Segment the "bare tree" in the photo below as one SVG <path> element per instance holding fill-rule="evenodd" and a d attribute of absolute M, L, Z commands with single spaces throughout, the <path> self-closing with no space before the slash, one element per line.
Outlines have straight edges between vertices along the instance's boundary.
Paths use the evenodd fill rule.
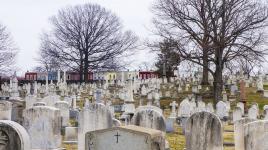
<path fill-rule="evenodd" d="M 266 5 L 263 5 L 259 2 L 252 0 L 158 0 L 154 5 L 153 10 L 156 16 L 155 18 L 155 22 L 158 33 L 161 37 L 173 39 L 177 45 L 178 52 L 183 59 L 190 61 L 207 68 L 214 78 L 214 95 L 215 103 L 221 99 L 223 80 L 223 70 L 225 66 L 231 64 L 241 57 L 249 62 L 249 60 L 262 61 L 266 53 L 266 50 L 263 45 L 265 39 L 264 32 L 267 26 L 267 19 L 268 15 Z M 206 55 L 204 52 L 205 49 Z"/>
<path fill-rule="evenodd" d="M 187 53 L 182 53 L 180 54 L 183 60 L 189 61 L 198 62 L 202 63 L 203 71 L 202 85 L 208 85 L 208 71 L 210 61 L 207 56 L 211 54 L 209 51 L 212 41 L 209 37 L 211 32 L 209 16 L 206 12 L 206 5 L 204 0 L 167 0 L 158 0 L 153 6 L 153 10 L 155 17 L 153 21 L 157 29 L 156 33 L 165 39 L 167 39 L 170 41 L 174 41 L 175 42 L 174 46 L 179 40 L 180 48 L 183 52 L 185 48 L 187 48 Z M 189 49 L 186 47 L 192 47 Z"/>
<path fill-rule="evenodd" d="M 17 54 L 17 49 L 12 38 L 11 34 L 7 31 L 6 27 L 0 24 L 0 71 L 4 73 L 4 72 L 8 71 L 12 71 L 11 70 L 15 62 L 15 58 Z"/>
<path fill-rule="evenodd" d="M 84 80 L 87 81 L 88 71 L 104 65 L 105 61 L 109 61 L 123 54 L 127 51 L 132 50 L 136 47 L 137 38 L 132 32 L 128 31 L 123 32 L 123 27 L 119 19 L 116 15 L 102 7 L 98 5 L 94 4 L 83 4 L 85 5 L 80 5 L 63 9 L 58 12 L 58 15 L 51 18 L 51 22 L 53 26 L 53 29 L 51 33 L 44 33 L 42 37 L 42 43 L 45 43 L 46 47 L 45 50 L 49 57 L 53 57 L 54 58 L 63 65 L 75 69 L 79 70 L 80 74 L 80 78 L 82 79 L 82 74 L 84 74 Z"/>
<path fill-rule="evenodd" d="M 64 63 L 62 62 L 57 58 L 55 56 L 48 42 L 49 41 L 43 40 L 41 43 L 39 54 L 39 59 L 36 60 L 41 64 L 35 68 L 40 68 L 37 70 L 41 70 L 40 69 L 44 71 L 50 72 L 51 71 L 55 71 L 63 69 L 62 66 Z"/>

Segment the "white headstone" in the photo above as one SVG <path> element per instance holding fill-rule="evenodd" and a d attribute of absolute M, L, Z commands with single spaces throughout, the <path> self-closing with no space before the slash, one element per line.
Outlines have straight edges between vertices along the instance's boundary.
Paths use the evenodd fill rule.
<path fill-rule="evenodd" d="M 243 150 L 245 149 L 244 146 L 245 145 L 244 140 L 244 125 L 250 122 L 256 121 L 253 119 L 245 118 L 241 118 L 243 119 L 237 120 L 234 122 L 234 135 L 235 149 L 238 150 Z"/>
<path fill-rule="evenodd" d="M 243 116 L 244 114 L 244 103 L 240 102 L 238 104 L 237 102 L 237 107 L 239 107 L 241 109 L 242 113 Z"/>
<path fill-rule="evenodd" d="M 216 106 L 216 114 L 220 117 L 218 118 L 223 119 L 229 116 L 228 111 L 228 109 L 226 103 L 222 102 L 224 101 L 219 101 Z"/>
<path fill-rule="evenodd" d="M 178 111 L 178 117 L 187 117 L 185 118 L 190 117 L 191 113 L 191 111 L 194 111 L 192 109 L 188 98 L 187 98 L 183 100 L 180 104 Z"/>
<path fill-rule="evenodd" d="M 249 123 L 244 126 L 244 131 L 245 146 L 245 150 L 266 150 L 268 149 L 268 145 L 267 141 L 268 137 L 267 127 L 268 125 L 268 121 L 266 120 L 260 120 L 262 121 L 257 121 Z"/>
<path fill-rule="evenodd" d="M 240 107 L 236 107 L 233 112 L 233 122 L 237 121 L 241 119 L 243 114 L 242 115 L 242 111 Z"/>
<path fill-rule="evenodd" d="M 61 127 L 60 110 L 53 107 L 43 106 L 35 106 L 33 107 L 25 110 L 23 114 L 24 120 L 23 125 L 29 133 L 32 145 L 32 149 L 56 149 L 60 148 L 61 144 L 61 135 L 60 130 L 61 132 Z"/>
<path fill-rule="evenodd" d="M 248 111 L 248 117 L 251 119 L 257 119 L 258 113 L 258 109 L 254 108 L 256 107 L 251 107 Z"/>
<path fill-rule="evenodd" d="M 70 115 L 69 110 L 69 106 L 68 102 L 63 101 L 59 101 L 55 103 L 55 107 L 59 109 L 60 110 L 60 114 L 62 119 L 61 118 L 62 122 L 62 126 L 65 127 L 69 125 L 69 117 Z"/>
<path fill-rule="evenodd" d="M 79 126 L 78 145 L 78 150 L 85 150 L 85 134 L 90 131 L 98 130 L 102 129 L 111 128 L 113 125 L 112 115 L 110 111 L 105 105 L 98 103 L 97 104 L 93 104 L 89 106 L 89 107 L 82 110 L 79 115 Z"/>

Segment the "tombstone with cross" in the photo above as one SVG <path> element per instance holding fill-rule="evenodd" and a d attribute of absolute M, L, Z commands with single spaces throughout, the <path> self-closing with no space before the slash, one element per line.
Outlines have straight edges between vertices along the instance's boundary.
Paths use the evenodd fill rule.
<path fill-rule="evenodd" d="M 125 126 L 117 127 L 106 129 L 87 132 L 85 137 L 86 145 L 85 149 L 88 150 L 107 150 L 107 148 L 110 150 L 160 150 L 164 150 L 165 148 L 165 139 L 161 131 L 152 129 L 146 128 L 130 125 L 131 126 Z"/>

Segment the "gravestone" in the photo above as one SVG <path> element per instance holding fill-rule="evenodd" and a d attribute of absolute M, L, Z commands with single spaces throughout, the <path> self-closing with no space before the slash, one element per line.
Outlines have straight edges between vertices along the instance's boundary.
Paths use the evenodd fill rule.
<path fill-rule="evenodd" d="M 141 89 L 141 94 L 142 96 L 146 96 L 147 94 L 147 90 L 144 84 Z"/>
<path fill-rule="evenodd" d="M 170 117 L 168 118 L 176 118 L 177 117 L 176 112 L 176 107 L 179 105 L 175 102 L 177 101 L 173 101 L 170 105 L 172 107 Z"/>
<path fill-rule="evenodd" d="M 194 112 L 199 112 L 206 111 L 206 105 L 202 100 L 198 100 L 197 103 L 196 111 Z"/>
<path fill-rule="evenodd" d="M 130 126 L 118 127 L 88 132 L 86 134 L 86 145 L 85 149 L 88 150 L 108 150 L 106 149 L 113 150 L 165 150 L 165 139 L 161 131 L 157 130 L 140 127 L 131 125 Z"/>
<path fill-rule="evenodd" d="M 264 120 L 268 120 L 268 105 L 265 105 L 263 108 L 264 116 Z"/>
<path fill-rule="evenodd" d="M 55 102 L 60 101 L 60 96 L 56 95 L 49 95 L 45 97 L 40 101 L 46 103 L 46 106 L 49 106 L 54 107 L 55 103 Z"/>
<path fill-rule="evenodd" d="M 240 107 L 235 107 L 234 111 L 233 112 L 233 122 L 234 122 L 241 119 L 242 117 L 242 111 Z"/>
<path fill-rule="evenodd" d="M 178 111 L 178 117 L 180 124 L 181 128 L 182 126 L 183 132 L 183 133 L 185 132 L 185 128 L 187 119 L 191 116 L 191 113 L 193 113 L 194 109 L 195 108 L 191 107 L 191 103 L 190 103 L 188 98 L 187 98 L 183 100 L 180 104 Z"/>
<path fill-rule="evenodd" d="M 25 97 L 26 107 L 26 109 L 31 108 L 35 102 L 36 103 L 38 101 L 37 97 L 34 95 L 29 95 Z"/>
<path fill-rule="evenodd" d="M 32 145 L 32 149 L 59 149 L 61 145 L 61 123 L 60 110 L 53 107 L 45 106 L 35 106 L 31 108 L 24 110 L 24 111 L 23 115 L 24 119 L 23 125 L 28 132 L 29 133 Z"/>
<path fill-rule="evenodd" d="M 244 103 L 240 102 L 238 104 L 237 102 L 237 107 L 239 107 L 241 109 L 242 113 L 243 116 L 244 114 Z"/>
<path fill-rule="evenodd" d="M 166 125 L 166 132 L 171 133 L 169 132 L 174 132 L 174 119 L 170 118 L 167 118 L 165 123 Z"/>
<path fill-rule="evenodd" d="M 251 119 L 257 119 L 258 113 L 258 109 L 252 106 L 248 111 L 248 117 Z"/>
<path fill-rule="evenodd" d="M 214 108 L 212 103 L 208 103 L 206 106 L 206 111 L 212 113 L 214 113 Z"/>
<path fill-rule="evenodd" d="M 69 111 L 70 117 L 70 119 L 75 120 L 77 123 L 78 121 L 79 111 L 76 109 L 70 109 Z"/>
<path fill-rule="evenodd" d="M 228 97 L 226 91 L 225 90 L 222 92 L 223 96 L 223 101 L 225 101 L 223 102 L 228 101 Z"/>
<path fill-rule="evenodd" d="M 256 121 L 249 123 L 244 126 L 244 134 L 245 146 L 245 150 L 266 150 L 268 149 L 268 145 L 267 141 L 268 137 L 268 121 L 266 120 L 262 120 L 260 121 Z"/>
<path fill-rule="evenodd" d="M 165 92 L 165 97 L 171 97 L 171 94 L 169 90 Z"/>
<path fill-rule="evenodd" d="M 122 110 L 123 112 L 127 114 L 134 114 L 135 110 L 135 105 L 131 103 L 125 103 L 124 105 L 123 103 Z"/>
<path fill-rule="evenodd" d="M 186 149 L 189 150 L 223 150 L 222 125 L 220 119 L 215 115 L 211 113 L 207 112 L 197 112 L 192 115 L 188 120 L 186 126 Z"/>
<path fill-rule="evenodd" d="M 141 109 L 135 112 L 135 113 L 132 119 L 132 124 L 135 125 L 143 127 L 155 129 L 160 130 L 164 132 L 166 131 L 166 129 L 165 120 L 163 115 L 157 111 L 153 109 L 147 108 L 149 109 Z"/>
<path fill-rule="evenodd" d="M 191 113 L 191 111 L 194 111 L 190 108 L 192 108 L 188 98 L 185 99 L 180 103 L 178 111 L 178 117 L 186 117 L 186 118 L 190 117 Z"/>
<path fill-rule="evenodd" d="M 12 103 L 8 101 L 1 100 L 0 103 L 0 120 L 11 120 L 12 110 Z"/>
<path fill-rule="evenodd" d="M 98 130 L 102 129 L 111 128 L 113 125 L 112 115 L 109 109 L 105 105 L 100 103 L 95 103 L 97 104 L 90 104 L 89 107 L 82 109 L 82 110 L 79 115 L 79 119 L 78 142 L 78 150 L 85 150 L 85 134 L 90 131 Z"/>
<path fill-rule="evenodd" d="M 136 110 L 136 112 L 141 110 L 145 110 L 152 109 L 159 112 L 161 114 L 163 114 L 163 110 L 161 108 L 154 106 L 150 106 L 146 105 L 148 106 L 139 106 Z"/>
<path fill-rule="evenodd" d="M 244 146 L 245 145 L 244 140 L 244 125 L 251 122 L 256 121 L 253 119 L 245 118 L 241 118 L 243 119 L 237 120 L 234 122 L 234 135 L 235 149 L 238 150 L 243 150 L 245 149 Z"/>
<path fill-rule="evenodd" d="M 263 85 L 263 80 L 261 76 L 260 75 L 257 81 L 257 91 L 263 91 L 264 90 Z"/>
<path fill-rule="evenodd" d="M 60 114 L 62 123 L 61 123 L 63 127 L 65 127 L 69 125 L 69 119 L 70 115 L 69 106 L 68 102 L 64 101 L 57 101 L 59 102 L 55 102 L 55 107 L 59 109 L 60 110 Z"/>
<path fill-rule="evenodd" d="M 236 93 L 238 89 L 236 85 L 231 85 L 231 90 L 230 88 L 231 96 L 234 96 Z"/>
<path fill-rule="evenodd" d="M 16 122 L 20 124 L 23 124 L 23 112 L 25 108 L 25 102 L 20 100 L 13 100 L 11 101 L 12 103 L 12 111 L 11 120 Z"/>
<path fill-rule="evenodd" d="M 117 127 L 122 125 L 120 121 L 120 120 L 113 118 L 113 127 Z"/>
<path fill-rule="evenodd" d="M 219 101 L 216 105 L 216 113 L 219 117 L 221 120 L 227 120 L 228 116 L 229 116 L 228 111 L 228 109 L 226 103 L 222 102 L 224 101 Z"/>
<path fill-rule="evenodd" d="M 7 120 L 0 120 L 0 150 L 30 150 L 31 148 L 30 138 L 26 130 L 19 124 L 13 121 Z"/>
<path fill-rule="evenodd" d="M 190 106 L 190 113 L 191 115 L 195 113 L 196 111 L 197 106 L 196 102 L 194 98 L 192 98 L 190 102 L 189 100 Z"/>
<path fill-rule="evenodd" d="M 65 136 L 64 143 L 69 144 L 77 144 L 78 138 L 78 127 L 65 127 Z"/>

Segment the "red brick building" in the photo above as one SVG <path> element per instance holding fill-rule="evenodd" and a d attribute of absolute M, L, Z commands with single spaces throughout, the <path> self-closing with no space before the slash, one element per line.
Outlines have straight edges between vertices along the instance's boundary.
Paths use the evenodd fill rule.
<path fill-rule="evenodd" d="M 143 80 L 143 79 L 158 78 L 158 74 L 156 72 L 152 71 L 139 71 L 139 79 Z"/>
<path fill-rule="evenodd" d="M 25 75 L 25 80 L 32 81 L 38 80 L 37 79 L 37 73 L 35 72 L 26 72 Z"/>

